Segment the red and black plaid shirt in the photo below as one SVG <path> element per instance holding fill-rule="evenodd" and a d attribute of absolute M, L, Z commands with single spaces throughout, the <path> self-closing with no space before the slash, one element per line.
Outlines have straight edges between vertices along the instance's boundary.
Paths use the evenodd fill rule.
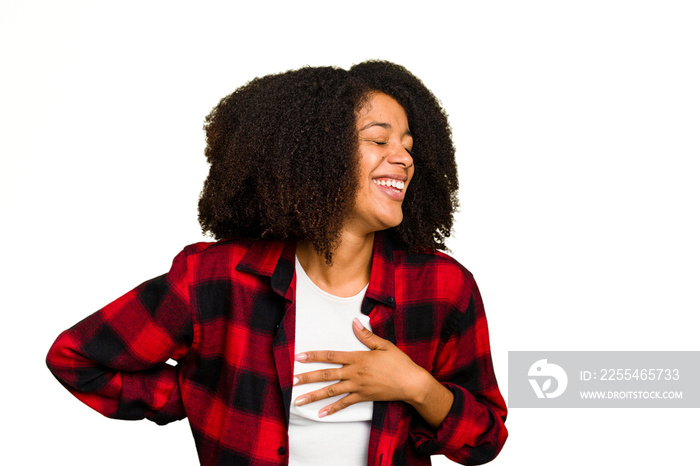
<path fill-rule="evenodd" d="M 202 465 L 284 465 L 289 461 L 287 428 L 292 389 L 295 324 L 295 244 L 257 240 L 228 240 L 187 246 L 175 259 L 168 274 L 149 280 L 60 335 L 48 353 L 47 363 L 54 374 L 74 396 L 106 416 L 123 419 L 147 418 L 161 425 L 188 417 Z M 391 341 L 454 393 L 454 405 L 436 432 L 409 405 L 402 402 L 375 402 L 368 454 L 368 465 L 411 465 L 430 464 L 429 455 L 442 454 L 463 464 L 483 463 L 494 458 L 507 438 L 505 404 L 497 386 L 491 360 L 487 325 L 479 292 L 469 271 L 444 254 L 416 254 L 393 249 L 386 236 L 376 234 L 370 282 L 361 310 L 370 316 L 373 333 Z M 170 358 L 178 361 L 176 367 L 165 362 Z"/>

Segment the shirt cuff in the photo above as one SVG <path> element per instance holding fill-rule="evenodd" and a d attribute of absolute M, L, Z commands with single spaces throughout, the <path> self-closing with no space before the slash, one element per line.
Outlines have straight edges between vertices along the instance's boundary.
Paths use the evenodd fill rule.
<path fill-rule="evenodd" d="M 461 457 L 476 455 L 480 456 L 486 451 L 499 450 L 498 446 L 493 444 L 494 429 L 498 423 L 497 416 L 485 405 L 477 401 L 475 397 L 465 389 L 457 385 L 449 383 L 442 384 L 454 394 L 454 400 L 451 408 L 446 417 L 437 429 L 432 429 L 418 414 L 414 418 L 410 433 L 413 442 L 418 452 L 424 455 L 433 455 L 438 454 Z"/>

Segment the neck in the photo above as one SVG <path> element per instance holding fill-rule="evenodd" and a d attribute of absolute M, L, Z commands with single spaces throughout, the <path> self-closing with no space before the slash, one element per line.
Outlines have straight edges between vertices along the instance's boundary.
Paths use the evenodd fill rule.
<path fill-rule="evenodd" d="M 298 244 L 296 253 L 300 263 L 309 278 L 321 289 L 336 296 L 343 297 L 353 296 L 360 292 L 369 282 L 374 241 L 374 233 L 360 237 L 347 234 L 342 235 L 338 248 L 334 251 L 332 265 L 327 264 L 324 256 L 317 253 L 310 242 L 303 241 Z"/>

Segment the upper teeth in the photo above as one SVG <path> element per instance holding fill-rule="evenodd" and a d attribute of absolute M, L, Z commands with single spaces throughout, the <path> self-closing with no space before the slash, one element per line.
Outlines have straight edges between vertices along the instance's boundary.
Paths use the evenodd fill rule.
<path fill-rule="evenodd" d="M 391 179 L 382 179 L 380 180 L 374 179 L 373 182 L 378 185 L 385 186 L 389 186 L 397 189 L 402 190 L 404 189 L 405 183 L 402 181 Z"/>

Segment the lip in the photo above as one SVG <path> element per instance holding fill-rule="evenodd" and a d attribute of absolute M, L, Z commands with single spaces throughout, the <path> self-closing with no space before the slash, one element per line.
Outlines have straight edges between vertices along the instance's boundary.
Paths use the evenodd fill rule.
<path fill-rule="evenodd" d="M 378 179 L 384 179 L 382 178 L 392 179 L 404 182 L 408 180 L 408 176 L 405 174 L 385 174 L 377 176 L 376 176 L 371 179 Z"/>
<path fill-rule="evenodd" d="M 383 186 L 375 183 L 374 180 L 386 179 L 390 179 L 404 182 L 405 183 L 408 179 L 408 177 L 404 175 L 384 175 L 380 176 L 374 177 L 373 176 L 371 184 L 375 187 L 386 196 L 395 201 L 403 201 L 405 197 L 405 193 L 407 186 L 402 190 L 398 190 L 392 187 L 388 186 Z"/>

